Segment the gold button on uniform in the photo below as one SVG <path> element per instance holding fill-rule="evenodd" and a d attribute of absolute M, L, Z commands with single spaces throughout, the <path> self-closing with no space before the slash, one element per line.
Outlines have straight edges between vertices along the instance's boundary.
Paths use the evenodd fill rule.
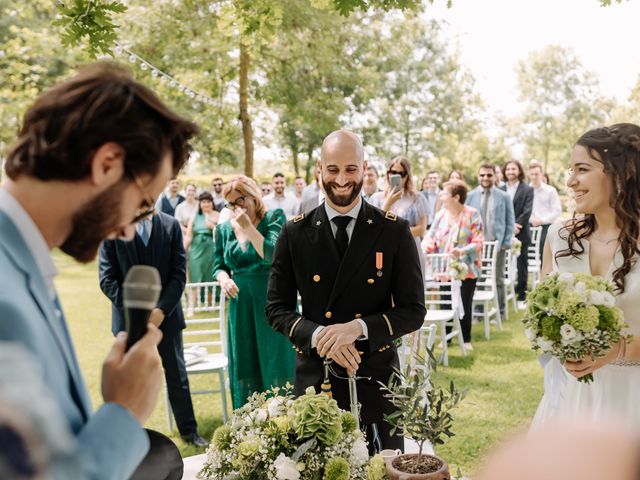
<path fill-rule="evenodd" d="M 329 319 L 332 318 L 332 313 L 331 311 L 327 311 L 325 314 L 325 318 Z"/>
<path fill-rule="evenodd" d="M 367 283 L 371 285 L 375 283 L 375 280 L 373 278 L 369 278 L 367 281 Z"/>
<path fill-rule="evenodd" d="M 318 282 L 319 282 L 321 278 L 320 276 L 316 274 L 316 275 L 313 276 L 313 281 L 317 283 Z"/>

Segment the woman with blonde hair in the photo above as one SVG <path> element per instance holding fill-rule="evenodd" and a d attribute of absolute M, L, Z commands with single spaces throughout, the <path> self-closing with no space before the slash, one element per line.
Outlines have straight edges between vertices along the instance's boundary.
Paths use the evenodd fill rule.
<path fill-rule="evenodd" d="M 293 383 L 295 358 L 288 339 L 273 330 L 267 321 L 265 313 L 268 279 L 273 252 L 280 232 L 286 220 L 283 209 L 267 211 L 262 200 L 262 192 L 253 179 L 240 174 L 224 186 L 223 193 L 228 207 L 233 213 L 231 220 L 218 225 L 215 232 L 213 274 L 229 300 L 228 337 L 229 371 L 233 405 L 234 409 L 241 407 L 252 393 L 263 391 L 273 386 L 282 386 L 289 382 Z"/>
<path fill-rule="evenodd" d="M 420 245 L 426 230 L 428 211 L 428 203 L 425 197 L 417 192 L 411 174 L 411 166 L 409 160 L 403 156 L 398 156 L 392 160 L 387 172 L 387 187 L 385 191 L 374 194 L 371 198 L 371 204 L 385 211 L 389 211 L 409 221 L 411 232 L 415 240 L 422 268 L 424 275 L 424 256 Z M 399 188 L 391 188 L 390 175 L 400 175 L 401 181 Z"/>

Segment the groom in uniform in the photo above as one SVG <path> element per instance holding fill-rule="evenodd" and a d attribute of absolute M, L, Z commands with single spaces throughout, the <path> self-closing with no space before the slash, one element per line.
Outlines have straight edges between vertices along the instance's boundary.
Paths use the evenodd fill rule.
<path fill-rule="evenodd" d="M 341 378 L 330 375 L 333 396 L 342 409 L 351 409 L 346 371 L 356 373 L 358 398 L 362 404 L 361 417 L 371 446 L 377 430 L 383 448 L 404 448 L 401 435 L 390 435 L 390 428 L 382 416 L 395 410 L 381 390 L 378 381 L 387 383 L 399 361 L 394 340 L 421 327 L 425 314 L 423 282 L 417 250 L 407 222 L 390 212 L 383 212 L 362 200 L 363 174 L 367 167 L 362 142 L 353 132 L 341 130 L 332 133 L 324 139 L 319 165 L 326 201 L 306 215 L 300 215 L 284 226 L 276 246 L 269 283 L 266 313 L 272 327 L 289 338 L 297 352 L 295 393 L 300 396 L 308 386 L 314 386 L 318 392 L 324 378 L 323 359 L 328 358 L 343 369 L 335 369 Z M 300 293 L 302 301 L 302 315 L 296 311 L 296 292 Z"/>

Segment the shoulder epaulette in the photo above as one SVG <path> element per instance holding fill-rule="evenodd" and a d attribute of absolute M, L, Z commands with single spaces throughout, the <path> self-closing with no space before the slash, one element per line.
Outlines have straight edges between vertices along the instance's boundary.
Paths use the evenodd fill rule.
<path fill-rule="evenodd" d="M 397 215 L 394 213 L 390 211 L 386 211 L 388 212 L 385 212 L 385 219 L 387 219 L 393 221 L 397 221 Z"/>
<path fill-rule="evenodd" d="M 304 219 L 305 215 L 306 214 L 300 214 L 293 218 L 293 222 L 296 223 L 297 223 Z"/>

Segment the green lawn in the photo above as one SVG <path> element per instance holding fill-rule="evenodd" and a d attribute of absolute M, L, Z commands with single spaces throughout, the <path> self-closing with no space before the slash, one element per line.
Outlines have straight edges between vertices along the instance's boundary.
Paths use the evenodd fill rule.
<path fill-rule="evenodd" d="M 484 341 L 482 325 L 474 325 L 474 352 L 463 359 L 455 343 L 450 349 L 450 367 L 437 370 L 438 382 L 454 381 L 458 387 L 468 389 L 467 397 L 456 412 L 455 436 L 437 451 L 448 461 L 454 473 L 459 466 L 463 474 L 472 475 L 487 450 L 518 428 L 526 428 L 542 394 L 542 372 L 522 333 L 523 327 L 513 314 L 500 333 L 493 330 L 491 341 Z M 99 290 L 97 264 L 79 265 L 62 254 L 53 255 L 61 273 L 55 282 L 63 303 L 79 359 L 95 408 L 101 404 L 100 383 L 101 364 L 113 341 L 110 331 L 110 303 Z M 208 439 L 222 420 L 221 406 L 216 395 L 196 395 L 193 400 L 201 435 Z M 167 434 L 164 394 L 161 395 L 156 408 L 146 426 Z M 202 453 L 199 449 L 185 445 L 175 431 L 172 436 L 184 456 Z M 191 377 L 192 388 L 209 386 L 204 379 Z"/>

